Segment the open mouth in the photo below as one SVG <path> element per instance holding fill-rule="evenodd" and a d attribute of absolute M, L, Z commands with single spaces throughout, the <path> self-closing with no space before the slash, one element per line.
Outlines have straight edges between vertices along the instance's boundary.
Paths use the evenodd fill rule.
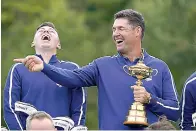
<path fill-rule="evenodd" d="M 116 40 L 117 44 L 121 44 L 123 41 L 124 40 Z"/>
<path fill-rule="evenodd" d="M 51 39 L 49 35 L 43 35 L 41 39 L 44 40 L 50 41 Z"/>

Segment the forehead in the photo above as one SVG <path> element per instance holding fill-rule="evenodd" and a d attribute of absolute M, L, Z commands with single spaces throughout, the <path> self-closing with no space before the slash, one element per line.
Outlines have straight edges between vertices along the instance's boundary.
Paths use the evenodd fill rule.
<path fill-rule="evenodd" d="M 31 123 L 32 124 L 39 124 L 37 123 L 48 124 L 48 125 L 52 124 L 52 121 L 51 120 L 47 118 L 39 119 L 36 118 L 32 120 Z"/>
<path fill-rule="evenodd" d="M 33 130 L 39 130 L 43 129 L 52 130 L 53 128 L 53 123 L 50 119 L 46 118 L 42 119 L 34 119 L 31 121 L 30 128 Z"/>
<path fill-rule="evenodd" d="M 42 27 L 41 27 L 37 30 L 55 30 L 55 29 L 49 26 L 44 26 Z"/>
<path fill-rule="evenodd" d="M 128 20 L 125 18 L 118 18 L 117 20 L 116 18 L 113 24 L 113 27 L 126 27 L 130 25 Z"/>

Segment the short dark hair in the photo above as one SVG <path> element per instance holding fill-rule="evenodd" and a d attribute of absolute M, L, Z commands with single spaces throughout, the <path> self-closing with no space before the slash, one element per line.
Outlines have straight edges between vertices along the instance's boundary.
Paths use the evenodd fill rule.
<path fill-rule="evenodd" d="M 114 20 L 115 20 L 119 18 L 126 18 L 129 22 L 131 24 L 135 26 L 140 26 L 142 29 L 142 34 L 141 38 L 143 39 L 144 36 L 145 26 L 144 18 L 143 18 L 142 14 L 141 14 L 138 12 L 134 10 L 130 9 L 124 9 L 126 10 L 122 10 L 118 12 L 115 14 L 114 15 Z"/>
<path fill-rule="evenodd" d="M 47 26 L 51 27 L 57 31 L 54 24 L 51 22 L 45 22 L 43 23 L 37 27 L 36 31 L 40 29 L 42 27 Z"/>
<path fill-rule="evenodd" d="M 145 129 L 147 130 L 176 130 L 176 129 L 168 120 L 166 116 L 160 116 L 158 122 L 156 122 L 150 125 Z"/>

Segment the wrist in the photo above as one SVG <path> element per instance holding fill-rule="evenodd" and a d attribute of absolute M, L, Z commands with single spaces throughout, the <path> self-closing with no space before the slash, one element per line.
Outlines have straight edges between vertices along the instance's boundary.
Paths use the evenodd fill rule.
<path fill-rule="evenodd" d="M 44 62 L 42 62 L 40 71 L 43 71 L 45 66 L 48 65 Z"/>

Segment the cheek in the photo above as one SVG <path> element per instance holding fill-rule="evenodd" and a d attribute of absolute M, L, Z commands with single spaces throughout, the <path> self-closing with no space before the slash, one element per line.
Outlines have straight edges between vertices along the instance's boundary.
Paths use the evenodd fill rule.
<path fill-rule="evenodd" d="M 53 37 L 53 41 L 58 42 L 59 40 L 59 39 L 56 35 L 54 36 Z"/>
<path fill-rule="evenodd" d="M 36 39 L 40 39 L 41 38 L 41 34 L 39 33 L 38 33 L 33 37 Z"/>
<path fill-rule="evenodd" d="M 36 42 L 40 42 L 41 41 L 41 37 L 39 35 L 35 35 L 34 40 Z"/>
<path fill-rule="evenodd" d="M 40 45 L 38 44 L 41 43 L 41 40 L 37 39 L 34 41 L 35 46 L 36 45 Z"/>
<path fill-rule="evenodd" d="M 59 41 L 58 39 L 54 39 L 52 42 L 53 42 L 55 46 L 56 45 L 60 42 Z"/>
<path fill-rule="evenodd" d="M 132 41 L 133 39 L 133 35 L 131 34 L 127 34 L 125 37 L 126 41 Z"/>
<path fill-rule="evenodd" d="M 57 39 L 52 39 L 50 42 L 53 46 L 57 47 L 59 43 L 59 40 Z"/>
<path fill-rule="evenodd" d="M 112 33 L 112 39 L 114 39 L 114 35 L 115 36 L 113 32 Z"/>
<path fill-rule="evenodd" d="M 115 43 L 114 37 L 112 34 L 112 39 Z"/>

